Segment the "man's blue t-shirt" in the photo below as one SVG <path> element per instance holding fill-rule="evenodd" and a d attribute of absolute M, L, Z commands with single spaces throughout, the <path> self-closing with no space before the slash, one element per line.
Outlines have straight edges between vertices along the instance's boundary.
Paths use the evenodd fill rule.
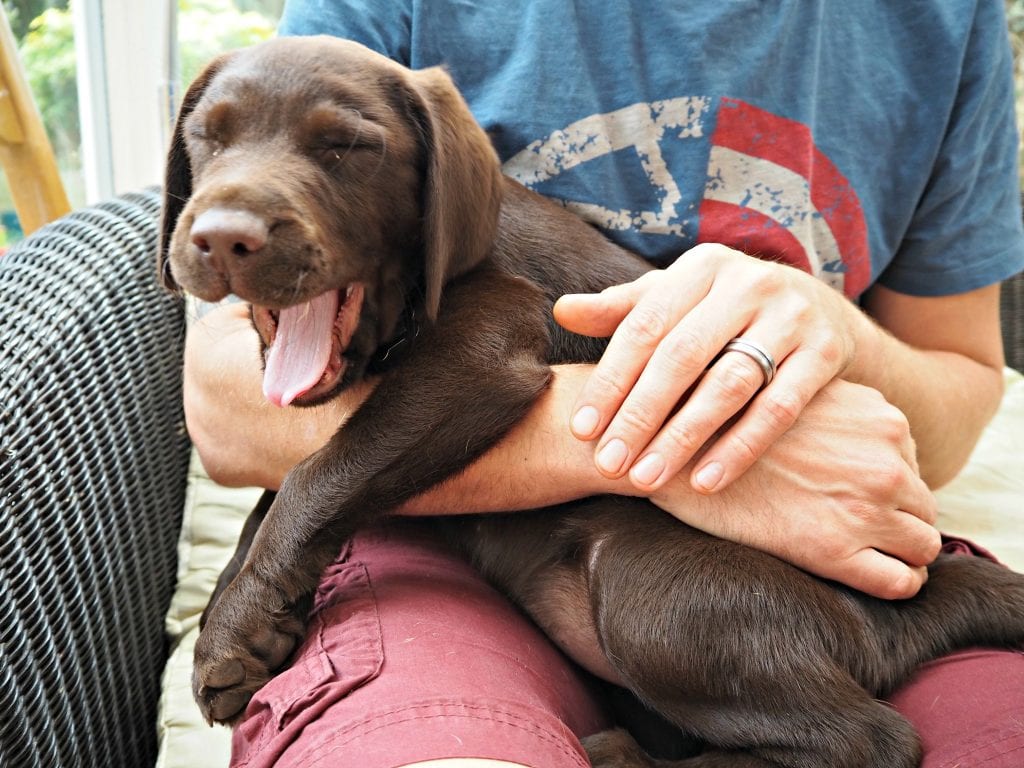
<path fill-rule="evenodd" d="M 412 68 L 445 65 L 498 150 L 507 173 L 600 226 L 611 238 L 663 265 L 697 242 L 720 241 L 750 253 L 804 267 L 855 299 L 873 282 L 912 295 L 947 295 L 990 285 L 1024 268 L 1011 59 L 1001 0 L 666 0 L 654 4 L 637 0 L 534 0 L 512 4 L 480 0 L 287 0 L 281 34 L 329 34 L 354 39 Z"/>

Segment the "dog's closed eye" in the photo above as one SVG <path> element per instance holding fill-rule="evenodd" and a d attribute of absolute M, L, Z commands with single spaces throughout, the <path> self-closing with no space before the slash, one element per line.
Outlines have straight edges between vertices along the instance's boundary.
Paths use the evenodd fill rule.
<path fill-rule="evenodd" d="M 314 108 L 306 118 L 302 130 L 301 143 L 308 147 L 311 154 L 328 163 L 341 161 L 348 153 L 355 151 L 382 151 L 386 144 L 384 130 L 381 126 L 355 109 L 338 107 L 334 105 L 323 105 Z"/>
<path fill-rule="evenodd" d="M 186 128 L 186 135 L 191 144 L 211 151 L 223 149 L 231 143 L 234 138 L 238 122 L 236 109 L 232 103 L 226 101 L 215 104 L 202 112 L 197 112 L 190 116 Z"/>

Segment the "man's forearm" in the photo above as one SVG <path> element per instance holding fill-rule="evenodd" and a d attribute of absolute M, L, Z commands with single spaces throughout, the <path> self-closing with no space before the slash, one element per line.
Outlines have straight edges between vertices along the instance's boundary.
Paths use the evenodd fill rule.
<path fill-rule="evenodd" d="M 327 404 L 313 408 L 278 408 L 266 402 L 262 394 L 257 340 L 242 304 L 215 309 L 188 330 L 185 366 L 185 407 L 189 432 L 208 473 L 219 484 L 235 486 L 249 485 L 277 489 L 290 468 L 325 444 L 373 390 L 372 382 L 347 391 Z M 402 514 L 450 514 L 533 508 L 605 491 L 633 492 L 628 483 L 605 480 L 596 470 L 592 460 L 592 447 L 573 438 L 568 428 L 569 408 L 586 372 L 586 366 L 564 366 L 557 368 L 550 387 L 527 416 L 499 444 L 464 471 L 404 504 Z"/>
<path fill-rule="evenodd" d="M 1003 360 L 998 331 L 998 286 L 955 297 L 928 299 L 904 296 L 876 287 L 866 302 L 869 311 L 889 332 L 874 324 L 855 363 L 845 377 L 875 388 L 906 414 L 916 443 L 921 476 L 933 489 L 950 481 L 965 464 L 978 438 L 999 405 L 1003 389 L 1001 368 Z M 950 330 L 949 316 L 960 318 Z"/>
<path fill-rule="evenodd" d="M 457 475 L 442 482 L 406 503 L 399 512 L 411 515 L 436 515 L 476 512 L 516 511 L 552 505 L 600 493 L 634 494 L 638 493 L 626 479 L 610 480 L 600 475 L 593 462 L 593 446 L 573 438 L 568 427 L 571 407 L 590 366 L 555 366 L 551 385 L 523 420 L 499 443 Z"/>
<path fill-rule="evenodd" d="M 992 417 L 1001 399 L 1003 388 L 1002 373 L 957 353 L 916 350 L 891 339 L 885 378 L 877 387 L 889 400 L 906 414 L 916 443 L 920 475 L 930 487 L 937 488 L 951 481 L 966 463 L 982 431 Z"/>

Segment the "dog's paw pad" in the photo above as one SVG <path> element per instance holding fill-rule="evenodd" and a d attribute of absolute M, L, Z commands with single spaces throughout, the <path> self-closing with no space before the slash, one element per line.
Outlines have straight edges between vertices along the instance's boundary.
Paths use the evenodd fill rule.
<path fill-rule="evenodd" d="M 219 689 L 240 684 L 245 681 L 246 673 L 244 665 L 238 659 L 229 659 L 213 665 L 204 673 L 204 683 L 207 687 Z"/>
<path fill-rule="evenodd" d="M 253 640 L 253 650 L 260 658 L 264 660 L 268 668 L 272 670 L 281 667 L 295 649 L 296 640 L 293 635 L 281 632 L 269 627 L 263 627 L 256 634 Z"/>

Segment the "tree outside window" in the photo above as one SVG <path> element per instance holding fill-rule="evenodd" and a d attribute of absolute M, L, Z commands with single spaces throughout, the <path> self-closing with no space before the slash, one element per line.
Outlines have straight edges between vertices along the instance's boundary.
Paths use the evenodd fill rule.
<path fill-rule="evenodd" d="M 55 152 L 70 202 L 75 207 L 84 204 L 84 185 L 82 176 L 74 38 L 68 0 L 2 0 L 18 44 L 21 60 Z M 253 44 L 270 36 L 281 13 L 284 0 L 178 0 L 178 31 L 180 74 L 179 95 L 206 61 L 222 51 Z M 1024 125 L 1024 0 L 1006 0 L 1008 27 L 1014 51 L 1017 82 L 1018 124 Z M 19 229 L 5 178 L 0 177 L 0 248 L 19 236 Z"/>
<path fill-rule="evenodd" d="M 72 18 L 67 0 L 2 0 L 16 39 L 23 68 L 56 155 L 62 178 L 72 208 L 85 204 L 85 186 L 82 174 L 81 141 L 76 74 L 76 57 Z M 206 62 L 220 52 L 253 44 L 271 36 L 281 13 L 284 0 L 178 0 L 179 95 Z M 6 178 L 0 174 L 0 249 L 19 238 L 20 231 Z"/>

